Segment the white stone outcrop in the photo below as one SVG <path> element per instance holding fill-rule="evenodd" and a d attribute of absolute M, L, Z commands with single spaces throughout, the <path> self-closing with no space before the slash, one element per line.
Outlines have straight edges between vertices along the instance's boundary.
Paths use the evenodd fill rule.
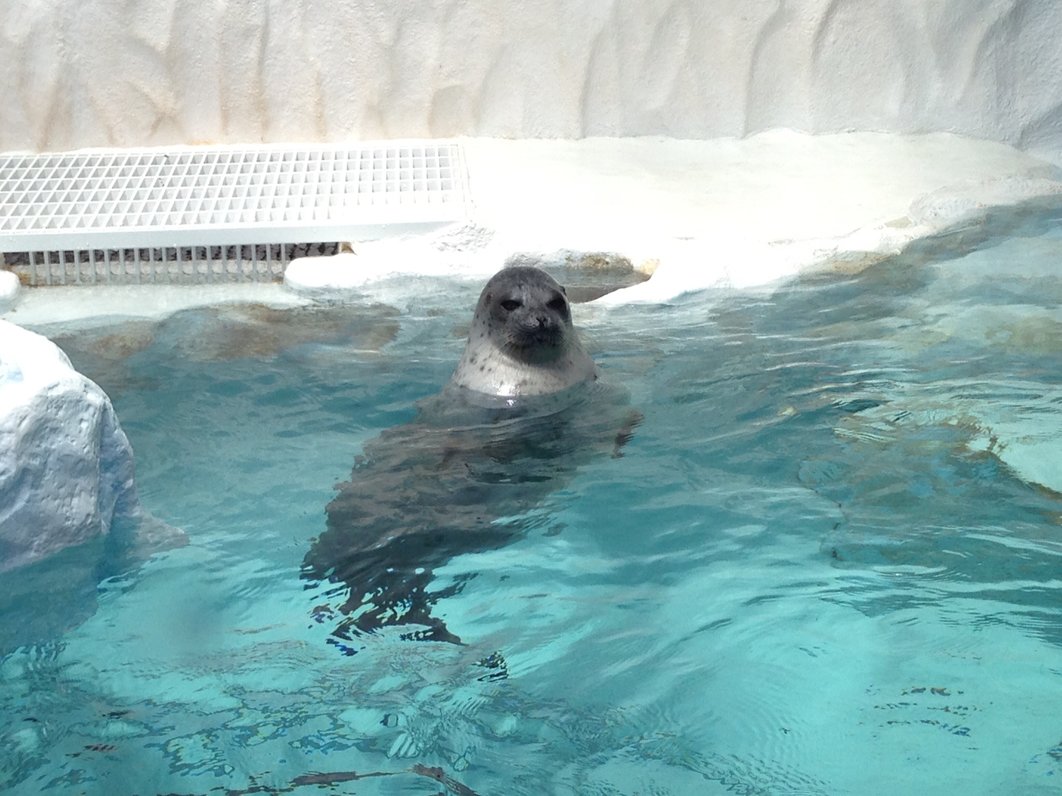
<path fill-rule="evenodd" d="M 809 269 L 855 271 L 902 251 L 910 242 L 938 234 L 958 224 L 972 223 L 990 207 L 1062 194 L 1062 170 L 1012 146 L 945 133 L 905 136 L 865 132 L 814 136 L 779 129 L 739 139 L 691 141 L 655 138 L 536 140 L 465 139 L 462 144 L 472 198 L 469 222 L 416 238 L 354 242 L 355 253 L 295 260 L 285 272 L 285 285 L 303 295 L 372 290 L 373 283 L 401 276 L 450 273 L 486 278 L 507 260 L 553 267 L 578 260 L 587 266 L 624 263 L 653 278 L 600 298 L 603 304 L 668 301 L 683 293 L 700 289 L 761 287 Z"/>
<path fill-rule="evenodd" d="M 0 313 L 5 312 L 15 304 L 20 290 L 20 283 L 16 275 L 12 272 L 4 270 L 0 270 Z"/>
<path fill-rule="evenodd" d="M 115 519 L 139 514 L 131 446 L 120 426 L 110 400 L 97 385 L 73 369 L 66 355 L 48 339 L 0 319 L 0 571 L 26 565 L 58 551 L 108 533 Z"/>
<path fill-rule="evenodd" d="M 659 135 L 694 139 L 739 136 L 782 126 L 816 134 L 855 130 L 903 133 L 946 131 L 1033 148 L 1058 150 L 1062 143 L 1062 4 L 1054 0 L 513 0 L 260 0 L 165 0 L 131 5 L 105 0 L 0 3 L 0 151 L 167 144 L 469 136 L 510 138 Z"/>

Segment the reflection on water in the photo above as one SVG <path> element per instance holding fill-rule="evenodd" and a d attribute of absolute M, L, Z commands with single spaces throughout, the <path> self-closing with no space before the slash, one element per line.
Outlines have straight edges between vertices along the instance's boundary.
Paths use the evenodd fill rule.
<path fill-rule="evenodd" d="M 433 559 L 434 615 L 463 643 L 412 642 L 387 623 L 360 637 L 357 655 L 342 656 L 310 614 L 330 588 L 299 580 L 303 558 L 326 526 L 325 509 L 368 439 L 412 421 L 415 401 L 436 392 L 449 376 L 463 341 L 454 331 L 475 299 L 476 286 L 411 285 L 413 310 L 327 307 L 297 315 L 211 310 L 123 333 L 130 344 L 113 348 L 113 330 L 63 338 L 74 361 L 109 390 L 137 453 L 142 500 L 153 513 L 188 532 L 190 543 L 126 573 L 81 576 L 68 604 L 34 599 L 33 587 L 0 580 L 18 607 L 4 628 L 36 627 L 36 643 L 7 654 L 1 665 L 0 780 L 12 793 L 282 792 L 508 794 L 1003 792 L 1049 793 L 1062 775 L 1057 679 L 1062 670 L 1062 500 L 1060 490 L 1062 245 L 1057 208 L 1040 206 L 996 217 L 856 276 L 808 278 L 760 295 L 689 296 L 666 307 L 577 308 L 607 379 L 624 386 L 645 418 L 620 458 L 593 455 L 534 495 L 520 513 L 491 512 L 506 543 Z M 49 594 L 72 564 L 58 559 L 31 580 Z M 231 325 L 264 324 L 245 339 Z"/>

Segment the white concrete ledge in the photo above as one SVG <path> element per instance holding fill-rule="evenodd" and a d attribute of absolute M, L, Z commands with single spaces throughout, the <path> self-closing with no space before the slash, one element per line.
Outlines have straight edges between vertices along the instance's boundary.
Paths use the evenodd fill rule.
<path fill-rule="evenodd" d="M 1006 145 L 941 133 L 919 136 L 858 133 L 817 136 L 778 130 L 743 139 L 692 141 L 656 138 L 510 141 L 494 139 L 463 139 L 469 172 L 470 220 L 429 235 L 352 242 L 354 253 L 293 261 L 285 276 L 290 300 L 361 290 L 393 276 L 434 275 L 482 278 L 513 259 L 553 267 L 575 261 L 628 262 L 651 279 L 601 298 L 600 303 L 667 301 L 685 292 L 712 288 L 743 289 L 767 285 L 809 269 L 862 268 L 991 207 L 1062 192 L 1062 172 L 1055 166 Z M 19 323 L 45 323 L 94 313 L 93 306 L 121 306 L 121 289 L 100 289 L 89 303 L 77 287 L 73 293 L 25 291 L 8 318 Z M 252 289 L 236 285 L 184 289 L 156 285 L 137 294 L 139 310 L 152 315 Z"/>
<path fill-rule="evenodd" d="M 400 274 L 489 274 L 513 257 L 555 266 L 564 253 L 606 252 L 653 276 L 647 282 L 610 294 L 601 302 L 666 301 L 684 292 L 712 288 L 749 288 L 765 285 L 812 268 L 851 268 L 867 265 L 989 208 L 1062 192 L 1062 171 L 1007 145 L 944 134 L 909 136 L 863 133 L 814 136 L 779 129 L 741 140 L 687 141 L 654 138 L 559 141 L 474 139 L 464 141 L 473 206 L 471 222 L 431 237 L 353 243 L 356 254 L 296 261 L 288 268 L 286 283 L 296 291 L 312 294 L 358 289 L 376 280 Z"/>
<path fill-rule="evenodd" d="M 16 275 L 12 272 L 0 270 L 0 313 L 5 312 L 15 304 L 20 290 L 20 283 Z"/>

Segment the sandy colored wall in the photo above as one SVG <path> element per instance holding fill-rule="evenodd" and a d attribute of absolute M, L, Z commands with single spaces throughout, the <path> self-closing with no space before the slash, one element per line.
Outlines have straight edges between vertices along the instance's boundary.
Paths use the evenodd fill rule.
<path fill-rule="evenodd" d="M 817 133 L 851 129 L 905 132 L 947 130 L 1039 149 L 1062 143 L 1062 4 L 1054 0 L 328 0 L 3 0 L 0 9 L 0 149 L 65 149 L 85 146 L 454 136 L 555 137 L 662 135 L 686 138 L 733 137 L 780 125 Z"/>

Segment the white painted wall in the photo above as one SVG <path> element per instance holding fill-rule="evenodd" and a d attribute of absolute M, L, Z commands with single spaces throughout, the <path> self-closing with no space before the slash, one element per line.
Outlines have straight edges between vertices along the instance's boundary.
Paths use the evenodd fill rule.
<path fill-rule="evenodd" d="M 951 131 L 1033 148 L 1058 148 L 1062 140 L 1062 4 L 1056 0 L 327 0 L 3 0 L 0 14 L 0 150 L 213 142 L 308 141 L 430 136 L 557 137 L 663 135 L 693 139 L 741 135 L 781 125 L 815 133 L 853 129 L 898 132 Z"/>

